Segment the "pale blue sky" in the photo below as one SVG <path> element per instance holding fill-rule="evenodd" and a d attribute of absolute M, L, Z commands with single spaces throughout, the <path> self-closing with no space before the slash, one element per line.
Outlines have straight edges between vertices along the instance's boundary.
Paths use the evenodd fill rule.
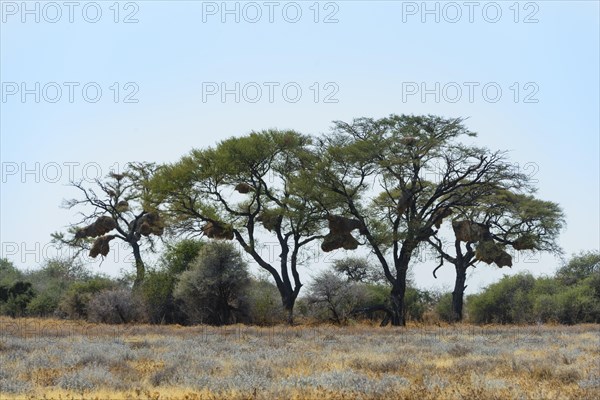
<path fill-rule="evenodd" d="M 113 1 L 97 2 L 102 13 L 97 24 L 84 20 L 95 18 L 95 4 L 80 1 L 73 11 L 73 22 L 69 23 L 69 9 L 58 2 L 62 17 L 56 19 L 56 9 L 39 3 L 39 24 L 33 14 L 24 14 L 20 2 L 1 1 L 1 136 L 2 186 L 0 198 L 2 256 L 8 256 L 20 266 L 35 267 L 45 254 L 28 254 L 37 245 L 43 250 L 52 231 L 61 230 L 73 214 L 59 208 L 61 200 L 77 193 L 67 186 L 70 171 L 75 178 L 97 176 L 96 165 L 106 174 L 110 167 L 133 160 L 174 161 L 193 147 L 207 146 L 230 136 L 270 127 L 289 128 L 316 134 L 327 131 L 332 120 L 347 120 L 362 116 L 381 117 L 393 113 L 425 113 L 469 117 L 468 126 L 479 133 L 478 144 L 509 151 L 512 160 L 539 180 L 539 197 L 562 204 L 569 224 L 559 240 L 567 253 L 599 248 L 599 2 L 593 1 L 476 2 L 471 23 L 465 2 L 427 2 L 428 9 L 439 8 L 439 23 L 433 14 L 422 15 L 424 3 L 387 1 L 275 2 L 272 24 L 266 2 L 238 2 L 240 23 L 234 22 L 235 15 L 221 15 L 223 2 L 170 1 L 120 2 L 117 17 Z M 535 262 L 518 261 L 511 270 L 482 267 L 472 274 L 469 290 L 477 289 L 505 274 L 527 269 L 537 274 L 553 271 L 558 264 L 554 257 L 543 257 Z M 222 103 L 219 95 L 202 94 L 207 82 L 224 83 L 230 88 L 256 81 L 262 89 L 262 99 L 251 104 L 255 88 L 247 86 L 248 91 L 237 104 L 232 93 Z M 434 283 L 429 266 L 414 266 L 418 285 L 450 287 L 453 275 L 449 266 Z M 91 264 L 91 269 L 115 274 L 129 265 L 124 261 Z M 91 81 L 103 91 L 97 103 L 85 101 L 81 88 Z M 422 101 L 420 93 L 411 96 L 407 90 L 424 84 L 432 90 L 439 81 L 439 103 L 431 93 Z M 295 104 L 285 99 L 281 87 L 290 83 L 303 91 Z M 35 82 L 40 82 L 39 104 L 31 93 L 22 102 L 20 84 L 35 90 Z M 137 88 L 136 103 L 125 103 L 123 97 Z M 273 102 L 269 102 L 266 82 L 275 82 Z M 56 90 L 51 81 L 62 89 L 62 99 L 50 104 Z M 69 91 L 66 82 L 75 82 L 73 102 L 69 102 Z M 473 102 L 465 82 L 475 82 Z M 490 102 L 498 86 L 503 93 L 497 102 Z M 122 23 L 131 12 L 138 23 Z M 462 89 L 462 96 L 454 103 L 456 85 Z M 291 23 L 297 9 L 303 12 L 298 22 Z M 456 23 L 449 22 L 457 16 L 455 4 L 463 15 Z M 114 103 L 115 81 L 119 87 L 119 101 Z M 324 96 L 333 93 L 334 103 L 324 103 Z M 490 87 L 487 99 L 481 92 L 486 83 Z M 251 24 L 259 8 L 263 18 Z M 319 87 L 319 102 L 314 102 L 315 87 Z M 339 22 L 323 23 L 327 15 Z M 23 176 L 23 169 L 35 170 L 39 170 Z M 493 24 L 497 8 L 502 14 Z M 37 2 L 27 2 L 30 10 Z M 304 275 L 314 275 L 315 267 Z M 226 3 L 231 10 L 237 3 Z"/>

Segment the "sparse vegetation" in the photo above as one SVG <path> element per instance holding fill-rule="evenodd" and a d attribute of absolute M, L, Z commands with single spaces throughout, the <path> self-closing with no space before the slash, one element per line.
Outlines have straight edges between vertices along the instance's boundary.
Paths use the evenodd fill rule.
<path fill-rule="evenodd" d="M 459 326 L 431 327 L 410 325 L 404 328 L 381 328 L 364 324 L 351 327 L 319 326 L 291 327 L 284 325 L 268 328 L 235 325 L 221 328 L 204 326 L 187 327 L 147 325 L 102 325 L 70 321 L 0 318 L 0 393 L 3 399 L 220 399 L 275 399 L 292 398 L 337 399 L 349 398 L 368 399 L 398 398 L 443 399 L 476 398 L 480 399 L 549 398 L 593 399 L 600 389 L 598 340 L 600 336 L 597 325 L 560 326 Z"/>

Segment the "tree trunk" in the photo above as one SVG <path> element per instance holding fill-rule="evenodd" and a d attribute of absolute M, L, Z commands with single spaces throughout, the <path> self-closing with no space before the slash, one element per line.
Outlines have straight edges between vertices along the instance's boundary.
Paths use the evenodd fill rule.
<path fill-rule="evenodd" d="M 144 279 L 145 271 L 145 267 L 141 255 L 139 245 L 136 241 L 131 244 L 133 251 L 135 262 L 136 272 L 136 276 L 133 287 L 135 289 L 139 288 L 142 283 Z"/>
<path fill-rule="evenodd" d="M 292 326 L 294 322 L 294 318 L 293 311 L 295 303 L 296 298 L 291 294 L 290 295 L 284 296 L 283 299 L 283 304 L 284 308 L 287 313 L 287 321 L 288 325 Z"/>
<path fill-rule="evenodd" d="M 406 274 L 407 270 L 403 268 L 398 270 L 398 276 L 396 280 L 393 285 L 390 297 L 391 301 L 391 322 L 392 326 L 405 326 L 405 315 L 406 313 L 404 305 L 404 300 L 406 289 Z"/>
<path fill-rule="evenodd" d="M 392 310 L 391 320 L 392 326 L 405 326 L 406 322 L 406 313 L 404 301 L 406 289 L 406 282 L 408 267 L 412 254 L 418 243 L 413 241 L 409 241 L 404 243 L 400 251 L 399 257 L 395 260 L 396 278 L 394 282 L 392 282 L 391 301 L 391 312 Z"/>
<path fill-rule="evenodd" d="M 463 302 L 465 286 L 466 276 L 466 268 L 461 265 L 455 265 L 456 273 L 456 277 L 454 290 L 452 293 L 452 321 L 457 322 L 461 321 L 463 317 Z"/>

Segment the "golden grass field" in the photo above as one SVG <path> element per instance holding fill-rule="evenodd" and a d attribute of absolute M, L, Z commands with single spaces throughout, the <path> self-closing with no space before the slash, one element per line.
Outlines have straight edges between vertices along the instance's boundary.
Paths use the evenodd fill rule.
<path fill-rule="evenodd" d="M 470 325 L 426 326 L 410 325 L 404 328 L 381 328 L 364 324 L 341 327 L 332 326 L 252 327 L 239 325 L 222 328 L 137 325 L 123 326 L 99 325 L 73 321 L 0 318 L 0 399 L 166 399 L 494 399 L 600 399 L 600 325 L 559 326 L 474 326 Z"/>

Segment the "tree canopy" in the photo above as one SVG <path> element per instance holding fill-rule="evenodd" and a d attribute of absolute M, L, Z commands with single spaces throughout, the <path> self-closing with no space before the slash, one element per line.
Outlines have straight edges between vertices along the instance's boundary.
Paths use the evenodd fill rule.
<path fill-rule="evenodd" d="M 289 321 L 293 321 L 293 307 L 302 285 L 298 269 L 302 259 L 302 248 L 320 237 L 320 228 L 323 222 L 323 211 L 313 199 L 313 185 L 299 178 L 300 172 L 316 162 L 311 138 L 293 131 L 267 130 L 221 141 L 215 148 L 196 149 L 176 163 L 165 166 L 155 178 L 152 183 L 156 203 L 161 205 L 171 217 L 176 231 L 189 234 L 202 234 L 209 238 L 220 240 L 236 240 L 259 266 L 271 274 L 281 295 L 283 305 L 289 314 Z M 281 249 L 278 264 L 262 253 L 264 246 L 275 244 Z M 260 242 L 259 233 L 263 237 L 270 237 L 269 242 Z"/>
<path fill-rule="evenodd" d="M 123 173 L 110 173 L 104 180 L 96 179 L 94 188 L 87 188 L 83 182 L 71 182 L 72 186 L 80 191 L 81 197 L 75 199 L 67 200 L 63 206 L 69 209 L 76 208 L 83 208 L 81 221 L 71 225 L 68 235 L 61 233 L 53 234 L 54 240 L 81 250 L 88 250 L 90 257 L 95 258 L 99 255 L 103 257 L 107 256 L 110 250 L 110 241 L 118 239 L 128 244 L 132 251 L 135 262 L 136 274 L 134 286 L 138 286 L 144 281 L 145 269 L 140 245 L 144 242 L 148 244 L 150 250 L 153 251 L 155 245 L 154 238 L 163 235 L 165 226 L 164 220 L 149 200 L 150 196 L 147 184 L 157 169 L 157 165 L 150 163 L 129 163 Z"/>

